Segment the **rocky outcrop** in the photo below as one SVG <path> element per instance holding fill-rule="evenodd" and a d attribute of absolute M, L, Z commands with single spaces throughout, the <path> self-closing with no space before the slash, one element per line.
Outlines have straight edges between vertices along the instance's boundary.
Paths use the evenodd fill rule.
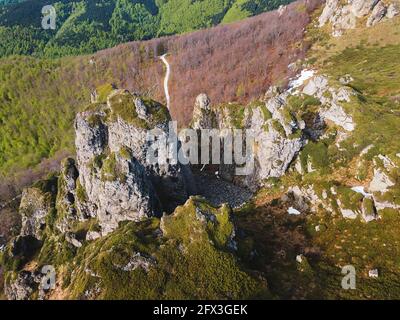
<path fill-rule="evenodd" d="M 352 116 L 345 111 L 344 104 L 350 102 L 355 93 L 347 86 L 334 87 L 329 84 L 329 80 L 326 76 L 320 75 L 313 76 L 315 72 L 307 72 L 311 75 L 302 80 L 300 78 L 295 81 L 296 85 L 283 92 L 274 87 L 270 88 L 265 96 L 264 101 L 244 107 L 239 105 L 231 104 L 219 106 L 211 106 L 208 97 L 202 94 L 197 98 L 194 115 L 193 126 L 197 129 L 209 129 L 210 127 L 221 130 L 235 128 L 242 129 L 243 134 L 246 130 L 255 137 L 251 147 L 254 158 L 254 169 L 248 174 L 239 177 L 235 172 L 237 168 L 235 162 L 233 165 L 222 163 L 218 172 L 219 176 L 226 180 L 231 181 L 254 190 L 261 186 L 267 179 L 282 177 L 309 139 L 316 140 L 323 135 L 327 123 L 331 122 L 340 128 L 338 138 L 347 138 L 346 132 L 354 131 L 356 125 L 353 120 Z M 291 102 L 294 98 L 301 102 L 308 99 L 309 103 L 318 105 L 318 112 L 304 110 L 292 109 Z M 315 171 L 310 161 L 307 172 Z M 243 150 L 247 144 L 243 138 Z M 221 137 L 221 145 L 223 145 L 224 137 Z M 210 119 L 216 119 L 216 125 Z M 308 121 L 303 120 L 303 116 Z"/>
<path fill-rule="evenodd" d="M 251 188 L 261 184 L 265 180 L 272 177 L 280 177 L 284 175 L 290 165 L 306 142 L 305 138 L 301 132 L 305 127 L 304 122 L 298 122 L 295 117 L 289 119 L 284 115 L 287 115 L 287 95 L 284 93 L 274 97 L 267 101 L 265 106 L 259 106 L 253 109 L 248 115 L 246 120 L 247 128 L 256 136 L 254 148 L 255 166 L 253 173 L 244 177 L 243 181 L 245 185 Z M 263 113 L 263 108 L 267 108 L 272 115 L 272 119 L 266 119 L 265 109 Z M 299 131 L 299 134 L 294 134 Z"/>
<path fill-rule="evenodd" d="M 340 87 L 339 89 L 329 86 L 329 82 L 328 78 L 322 75 L 318 75 L 311 79 L 303 89 L 303 93 L 318 98 L 322 104 L 322 108 L 319 113 L 323 119 L 331 121 L 340 127 L 347 131 L 353 131 L 355 128 L 355 124 L 351 115 L 347 114 L 341 104 L 347 102 L 351 102 L 351 97 L 355 94 L 347 87 Z"/>
<path fill-rule="evenodd" d="M 92 216 L 96 216 L 102 229 L 103 234 L 108 233 L 117 227 L 120 221 L 133 220 L 137 221 L 149 217 L 162 215 L 163 211 L 170 212 L 178 205 L 184 203 L 191 192 L 191 173 L 189 169 L 179 164 L 173 164 L 166 162 L 149 163 L 147 158 L 150 153 L 151 141 L 148 140 L 148 130 L 156 129 L 160 139 L 167 138 L 169 131 L 169 124 L 170 118 L 167 108 L 153 101 L 148 101 L 123 90 L 114 90 L 107 99 L 107 105 L 103 105 L 77 115 L 75 123 L 76 133 L 76 148 L 79 177 L 79 182 L 85 192 L 87 206 L 93 208 Z M 160 150 L 157 155 L 160 160 L 167 159 L 167 150 Z"/>
<path fill-rule="evenodd" d="M 378 1 L 376 0 L 352 0 L 352 1 L 348 3 L 351 5 L 351 10 L 354 15 L 358 18 L 365 16 L 370 13 L 370 12 L 374 7 Z"/>
<path fill-rule="evenodd" d="M 400 8 L 399 4 L 392 3 L 388 6 L 386 16 L 389 19 L 391 19 L 400 14 Z"/>
<path fill-rule="evenodd" d="M 333 215 L 339 215 L 346 219 L 355 219 L 360 218 L 365 222 L 369 222 L 377 219 L 377 212 L 372 199 L 372 195 L 369 195 L 356 189 L 357 191 L 345 186 L 334 186 L 316 193 L 314 184 L 300 187 L 298 186 L 290 187 L 282 198 L 283 202 L 294 207 L 296 209 L 303 213 L 310 212 L 316 213 L 322 210 L 330 213 Z"/>
<path fill-rule="evenodd" d="M 192 120 L 191 127 L 196 130 L 201 129 L 211 129 L 216 127 L 216 119 L 214 114 L 211 109 L 211 102 L 208 96 L 203 93 L 196 98 L 196 102 L 194 107 Z"/>
<path fill-rule="evenodd" d="M 289 188 L 281 199 L 284 203 L 298 210 L 302 213 L 314 212 L 315 213 L 319 212 L 323 207 L 323 212 L 329 212 L 333 215 L 339 215 L 346 219 L 351 219 L 353 220 L 358 218 L 367 223 L 379 219 L 378 210 L 372 195 L 365 192 L 363 187 L 356 187 L 352 188 L 345 186 L 333 186 L 329 189 L 322 190 L 322 192 L 316 193 L 314 185 L 301 186 L 303 187 L 295 186 Z"/>
<path fill-rule="evenodd" d="M 365 197 L 363 200 L 361 209 L 362 211 L 362 218 L 366 223 L 376 220 L 378 216 L 377 210 L 375 206 L 375 204 L 372 198 L 370 197 Z"/>
<path fill-rule="evenodd" d="M 80 184 L 78 177 L 80 176 L 74 159 L 68 158 L 61 162 L 60 174 L 58 178 L 58 190 L 56 202 L 57 216 L 56 227 L 62 234 L 70 230 L 73 223 L 77 221 L 84 221 L 92 216 L 93 206 L 90 206 L 86 201 L 86 195 Z"/>
<path fill-rule="evenodd" d="M 387 8 L 383 3 L 382 1 L 379 1 L 372 11 L 367 21 L 367 25 L 368 27 L 373 26 L 382 20 L 387 14 Z"/>
<path fill-rule="evenodd" d="M 57 179 L 49 179 L 51 180 L 44 181 L 30 188 L 24 189 L 22 196 L 19 210 L 22 220 L 21 236 L 31 236 L 39 240 L 42 239 L 44 229 L 46 225 L 46 217 L 51 211 L 54 205 L 54 196 L 57 192 L 57 187 L 56 183 Z"/>
<path fill-rule="evenodd" d="M 400 201 L 396 200 L 399 186 L 398 185 L 396 177 L 397 175 L 396 171 L 398 168 L 392 161 L 389 157 L 383 155 L 379 155 L 373 160 L 374 168 L 374 173 L 372 179 L 369 184 L 368 190 L 373 196 L 374 204 L 377 210 L 378 211 L 386 209 L 391 209 L 400 210 Z"/>
<path fill-rule="evenodd" d="M 134 271 L 135 270 L 139 268 L 140 268 L 146 272 L 150 272 L 148 271 L 153 267 L 155 267 L 156 263 L 155 259 L 151 257 L 147 257 L 139 252 L 135 252 L 127 264 L 123 266 L 115 266 L 118 268 L 126 272 Z"/>
<path fill-rule="evenodd" d="M 35 289 L 37 288 L 39 280 L 32 273 L 28 271 L 21 271 L 16 277 L 16 279 L 10 279 L 9 283 L 5 282 L 5 294 L 8 300 L 28 300 L 31 296 Z"/>
<path fill-rule="evenodd" d="M 30 299 L 44 300 L 52 288 L 48 281 L 45 277 L 45 273 L 41 273 L 39 269 L 31 271 L 24 270 L 16 274 L 13 273 L 9 275 L 9 279 L 5 283 L 4 292 L 8 300 L 32 300 Z"/>
<path fill-rule="evenodd" d="M 319 26 L 321 27 L 328 23 L 331 23 L 333 36 L 341 36 L 345 30 L 356 28 L 359 19 L 368 16 L 366 25 L 370 27 L 385 19 L 390 19 L 399 14 L 398 3 L 394 1 L 387 6 L 384 1 L 376 0 L 349 0 L 344 4 L 338 0 L 328 0 L 320 17 L 319 18 Z"/>
<path fill-rule="evenodd" d="M 195 117 L 192 124 L 195 129 L 209 129 L 211 124 L 213 129 L 219 129 L 221 134 L 221 146 L 223 146 L 225 137 L 223 135 L 224 130 L 241 129 L 242 135 L 238 140 L 242 139 L 243 152 L 241 156 L 245 156 L 246 143 L 252 143 L 250 157 L 245 164 L 254 163 L 253 167 L 245 174 L 237 174 L 238 165 L 221 162 L 218 173 L 221 178 L 255 190 L 263 184 L 264 180 L 273 177 L 282 177 L 291 163 L 306 141 L 301 132 L 305 127 L 305 123 L 291 116 L 287 108 L 287 101 L 288 93 L 279 93 L 279 90 L 269 90 L 267 101 L 253 106 L 244 107 L 232 104 L 209 107 L 209 99 L 202 95 L 198 97 L 195 109 Z M 246 141 L 246 133 L 255 138 L 251 142 Z M 222 148 L 221 160 L 225 159 Z M 215 123 L 209 119 L 216 119 Z"/>
<path fill-rule="evenodd" d="M 379 168 L 375 168 L 373 178 L 369 185 L 369 191 L 372 192 L 379 192 L 383 193 L 387 192 L 390 187 L 394 186 L 394 184 L 390 179 L 385 172 L 384 172 Z"/>

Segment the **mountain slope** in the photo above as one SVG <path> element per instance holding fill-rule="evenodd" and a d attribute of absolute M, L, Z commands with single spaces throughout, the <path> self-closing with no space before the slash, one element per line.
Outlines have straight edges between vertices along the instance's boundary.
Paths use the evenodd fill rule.
<path fill-rule="evenodd" d="M 284 23 L 278 23 L 280 18 L 277 12 L 266 13 L 242 22 L 218 27 L 181 36 L 166 37 L 145 42 L 134 42 L 103 51 L 91 56 L 74 57 L 57 60 L 44 60 L 31 57 L 12 57 L 1 59 L 0 116 L 0 175 L 10 176 L 19 171 L 33 166 L 45 158 L 53 157 L 58 151 L 65 150 L 72 152 L 73 140 L 72 122 L 76 112 L 83 109 L 89 102 L 90 93 L 100 86 L 111 83 L 145 95 L 149 95 L 160 101 L 164 100 L 163 82 L 165 73 L 163 63 L 157 56 L 165 52 L 169 52 L 168 60 L 171 66 L 170 92 L 173 118 L 179 121 L 180 125 L 189 124 L 195 99 L 200 90 L 207 92 L 215 104 L 233 100 L 246 103 L 263 95 L 266 87 L 275 82 L 285 83 L 296 71 L 287 69 L 287 65 L 303 57 L 308 45 L 303 42 L 303 30 L 310 20 L 310 14 L 319 2 L 311 0 L 306 7 L 302 2 L 290 5 L 284 14 Z M 31 175 L 24 172 L 23 177 Z"/>
<path fill-rule="evenodd" d="M 195 167 L 175 171 L 170 164 L 150 164 L 145 161 L 146 146 L 143 142 L 143 132 L 157 125 L 165 132 L 169 116 L 165 107 L 140 94 L 116 89 L 108 84 L 99 87 L 88 107 L 76 117 L 76 159 L 65 159 L 59 172 L 25 190 L 19 208 L 22 225 L 0 255 L 7 297 L 11 299 L 64 298 L 97 299 L 222 299 L 245 298 L 306 299 L 400 299 L 400 254 L 398 229 L 400 225 L 400 144 L 396 138 L 400 133 L 400 47 L 400 10 L 394 15 L 380 14 L 372 26 L 368 22 L 376 14 L 375 6 L 399 9 L 397 0 L 390 3 L 363 0 L 347 2 L 331 0 L 322 8 L 316 10 L 303 35 L 311 46 L 293 66 L 297 73 L 288 84 L 276 81 L 261 98 L 248 104 L 234 103 L 213 104 L 204 93 L 196 99 L 192 126 L 197 129 L 251 129 L 258 137 L 254 144 L 255 170 L 245 176 L 233 176 L 231 164 L 220 164 L 218 178 L 214 177 L 215 167 L 206 165 L 204 174 L 211 169 L 214 180 L 249 188 L 257 193 L 252 199 L 232 211 L 227 204 L 216 207 L 210 205 L 211 198 L 189 197 L 188 186 L 196 187 Z M 55 290 L 46 290 L 39 285 L 41 266 L 52 264 L 57 272 L 57 284 Z M 161 195 L 172 196 L 183 204 L 161 218 L 157 200 L 164 206 Z M 224 194 L 220 184 L 211 183 L 208 194 Z M 181 183 L 182 175 L 194 177 L 194 183 Z M 288 7 L 305 12 L 301 2 Z M 154 40 L 157 49 L 164 52 L 165 46 Z M 95 56 L 91 65 L 104 61 Z M 348 14 L 356 23 L 349 26 Z M 353 284 L 347 281 L 352 275 L 355 271 Z M 115 52 L 109 49 L 104 57 Z"/>
<path fill-rule="evenodd" d="M 184 33 L 214 26 L 222 22 L 232 22 L 277 8 L 279 5 L 289 3 L 291 0 L 200 0 L 193 1 L 185 0 L 97 0 L 93 1 L 83 0 L 71 2 L 66 0 L 58 1 L 52 4 L 56 11 L 56 30 L 42 30 L 41 25 L 42 18 L 41 13 L 41 8 L 49 3 L 43 0 L 30 0 L 0 8 L 0 56 L 6 56 L 12 54 L 19 54 L 52 57 L 90 53 L 128 41 L 149 39 L 159 36 Z"/>

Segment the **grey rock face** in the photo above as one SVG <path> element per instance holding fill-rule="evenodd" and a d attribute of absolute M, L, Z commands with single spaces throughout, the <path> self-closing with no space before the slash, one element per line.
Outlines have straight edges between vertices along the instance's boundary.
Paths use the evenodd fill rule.
<path fill-rule="evenodd" d="M 210 129 L 215 128 L 216 124 L 215 114 L 211 111 L 211 102 L 207 95 L 203 93 L 199 95 L 196 99 L 196 101 L 193 112 L 193 116 L 191 126 L 192 128 L 197 130 L 200 129 Z"/>
<path fill-rule="evenodd" d="M 360 18 L 369 14 L 376 4 L 378 0 L 353 0 L 350 2 L 351 8 L 351 10 L 356 17 Z"/>
<path fill-rule="evenodd" d="M 86 241 L 92 241 L 97 239 L 101 237 L 101 234 L 99 232 L 93 231 L 88 231 L 86 235 Z"/>
<path fill-rule="evenodd" d="M 219 176 L 226 180 L 234 182 L 251 190 L 255 190 L 262 185 L 263 181 L 271 177 L 281 177 L 286 171 L 291 163 L 306 141 L 301 134 L 291 137 L 296 131 L 304 129 L 305 124 L 297 121 L 295 117 L 290 117 L 290 119 L 285 116 L 287 104 L 286 100 L 288 95 L 287 91 L 280 94 L 278 90 L 271 89 L 265 97 L 269 97 L 265 103 L 265 105 L 246 108 L 245 114 L 241 123 L 243 124 L 242 141 L 243 149 L 246 149 L 246 138 L 245 134 L 246 130 L 254 137 L 253 146 L 251 147 L 254 160 L 254 167 L 250 168 L 249 172 L 241 176 L 237 172 L 238 165 L 234 164 L 221 164 L 219 170 Z M 233 129 L 233 122 L 237 121 L 228 107 L 221 107 L 215 111 L 215 117 L 218 123 L 213 127 L 221 130 L 228 129 Z M 267 113 L 271 114 L 272 118 L 266 118 Z M 243 150 L 241 157 L 245 155 Z M 252 162 L 249 158 L 247 163 Z"/>
<path fill-rule="evenodd" d="M 44 228 L 46 224 L 46 217 L 49 213 L 52 207 L 50 195 L 44 192 L 38 188 L 28 188 L 23 191 L 19 211 L 22 217 L 22 221 L 21 236 L 31 236 L 39 240 L 43 239 L 42 238 L 42 233 Z"/>
<path fill-rule="evenodd" d="M 363 200 L 361 210 L 362 210 L 362 214 L 361 216 L 364 222 L 368 222 L 367 223 L 375 220 L 378 218 L 377 209 L 376 211 L 375 205 L 373 199 L 369 198 L 370 197 L 365 197 Z"/>
<path fill-rule="evenodd" d="M 346 30 L 355 28 L 357 23 L 357 19 L 352 10 L 352 6 L 345 6 L 337 10 L 337 14 L 332 17 L 331 22 L 332 22 L 333 36 L 337 37 L 341 36 L 344 32 Z"/>
<path fill-rule="evenodd" d="M 354 211 L 350 209 L 347 209 L 340 207 L 341 212 L 342 216 L 346 219 L 350 219 L 353 220 L 357 218 L 359 214 L 359 212 Z M 339 206 L 341 206 L 341 203 L 338 199 L 338 202 Z"/>
<path fill-rule="evenodd" d="M 330 21 L 331 21 L 332 17 L 336 14 L 338 9 L 339 9 L 339 1 L 337 0 L 328 0 L 326 3 L 326 4 L 320 17 L 319 18 L 319 26 L 321 27 L 323 26 Z"/>
<path fill-rule="evenodd" d="M 15 280 L 11 280 L 10 283 L 5 283 L 5 293 L 8 300 L 28 300 L 37 286 L 37 283 L 35 277 L 31 272 L 27 271 L 20 272 Z"/>
<path fill-rule="evenodd" d="M 221 178 L 246 187 L 253 191 L 262 186 L 264 181 L 272 177 L 277 178 L 283 176 L 302 148 L 307 142 L 307 137 L 317 140 L 323 133 L 326 127 L 325 120 L 331 120 L 347 130 L 354 130 L 354 125 L 351 116 L 347 115 L 338 103 L 350 100 L 353 93 L 346 88 L 334 89 L 330 87 L 328 79 L 323 76 L 316 76 L 309 81 L 304 90 L 305 94 L 318 98 L 324 105 L 321 112 L 307 118 L 307 123 L 292 113 L 288 104 L 289 91 L 282 92 L 274 87 L 270 88 L 264 98 L 264 104 L 256 105 L 245 108 L 243 119 L 235 119 L 239 116 L 231 110 L 237 106 L 228 105 L 213 109 L 210 116 L 217 119 L 216 129 L 231 129 L 240 124 L 243 130 L 249 130 L 255 139 L 251 148 L 254 159 L 254 169 L 248 174 L 241 176 L 236 173 L 237 165 L 221 164 L 218 173 Z M 210 127 L 210 121 L 195 121 L 197 129 L 205 129 Z M 195 110 L 200 110 L 201 101 L 208 101 L 202 96 L 196 104 Z M 245 150 L 246 142 L 244 137 L 242 144 Z M 203 119 L 199 117 L 193 120 Z M 325 96 L 328 91 L 329 97 Z M 203 102 L 203 106 L 208 104 Z"/>
<path fill-rule="evenodd" d="M 134 101 L 136 109 L 136 111 L 138 115 L 138 117 L 145 120 L 146 119 L 148 115 L 147 110 L 147 108 L 144 103 L 140 98 L 136 98 Z"/>
<path fill-rule="evenodd" d="M 381 193 L 387 192 L 390 187 L 394 186 L 394 184 L 386 174 L 381 170 L 383 169 L 374 169 L 374 175 L 372 181 L 370 182 L 369 189 L 370 192 L 383 192 Z"/>
<path fill-rule="evenodd" d="M 386 15 L 387 13 L 387 9 L 385 5 L 384 5 L 382 1 L 379 1 L 372 11 L 372 12 L 367 21 L 367 26 L 369 27 L 374 25 L 381 21 Z"/>
<path fill-rule="evenodd" d="M 386 17 L 389 19 L 391 19 L 400 14 L 400 9 L 398 4 L 392 3 L 389 6 L 388 5 Z"/>
<path fill-rule="evenodd" d="M 79 174 L 73 159 L 69 158 L 63 161 L 61 165 L 61 169 L 59 179 L 59 188 L 57 196 L 56 206 L 58 211 L 58 220 L 56 226 L 60 232 L 67 232 L 70 222 L 77 219 L 76 193 L 77 185 L 77 181 Z"/>
<path fill-rule="evenodd" d="M 307 141 L 301 135 L 298 137 L 289 137 L 299 128 L 299 124 L 293 119 L 289 123 L 284 120 L 281 112 L 285 106 L 285 96 L 280 95 L 267 102 L 269 109 L 273 111 L 273 119 L 265 120 L 262 110 L 259 108 L 254 109 L 247 121 L 248 128 L 253 131 L 255 137 L 257 137 L 254 148 L 255 164 L 255 168 L 253 174 L 244 177 L 244 184 L 252 189 L 256 181 L 259 185 L 264 180 L 273 177 L 280 177 L 284 175 L 290 164 Z M 285 135 L 277 129 L 279 125 L 284 129 Z"/>
<path fill-rule="evenodd" d="M 77 160 L 79 172 L 79 182 L 85 191 L 87 197 L 86 202 L 94 211 L 91 215 L 97 217 L 102 228 L 102 234 L 109 233 L 117 227 L 119 222 L 129 220 L 137 221 L 156 215 L 161 215 L 163 211 L 173 210 L 176 206 L 185 202 L 189 195 L 191 171 L 178 164 L 174 165 L 167 163 L 148 163 L 147 158 L 150 148 L 150 143 L 147 139 L 148 130 L 156 128 L 161 137 L 167 137 L 169 128 L 168 123 L 170 119 L 168 112 L 163 109 L 164 107 L 154 102 L 148 102 L 123 90 L 116 90 L 108 97 L 107 106 L 78 114 L 75 123 Z M 159 159 L 167 154 L 158 154 Z M 158 151 L 169 152 L 167 150 Z"/>
<path fill-rule="evenodd" d="M 135 270 L 139 268 L 143 269 L 146 272 L 150 271 L 150 269 L 156 265 L 156 263 L 155 259 L 151 257 L 147 257 L 139 252 L 138 252 L 133 255 L 128 263 L 124 266 L 115 266 L 118 268 L 126 272 L 129 272 Z"/>
<path fill-rule="evenodd" d="M 328 23 L 332 24 L 332 32 L 333 36 L 340 36 L 347 30 L 356 28 L 358 19 L 368 16 L 367 23 L 368 27 L 372 26 L 383 20 L 385 18 L 390 19 L 399 14 L 398 4 L 393 2 L 386 6 L 383 1 L 377 0 L 349 0 L 344 4 L 337 0 L 328 0 L 320 17 L 319 18 L 319 26 L 321 27 Z"/>
<path fill-rule="evenodd" d="M 346 87 L 342 87 L 338 89 L 329 86 L 328 78 L 324 76 L 316 76 L 310 80 L 303 90 L 303 93 L 313 96 L 319 99 L 323 106 L 320 112 L 320 116 L 324 119 L 331 121 L 342 128 L 347 131 L 353 131 L 355 128 L 355 124 L 352 117 L 346 113 L 341 104 L 343 102 L 350 102 L 351 98 L 354 94 Z"/>
<path fill-rule="evenodd" d="M 15 278 L 9 280 L 5 282 L 5 294 L 8 300 L 28 300 L 32 299 L 32 295 L 36 292 L 38 293 L 37 300 L 43 300 L 51 289 L 44 287 L 44 283 L 47 279 L 43 279 L 44 275 L 38 270 L 30 271 L 24 270 L 18 273 Z"/>
<path fill-rule="evenodd" d="M 346 113 L 341 106 L 340 106 L 336 104 L 332 104 L 331 107 L 321 112 L 322 117 L 326 119 L 331 121 L 340 126 L 347 131 L 353 131 L 355 127 L 352 117 L 347 114 Z"/>
<path fill-rule="evenodd" d="M 385 194 L 386 195 L 391 192 L 393 188 L 396 188 L 396 182 L 391 175 L 391 171 L 397 167 L 388 156 L 378 155 L 374 160 L 374 174 L 372 179 L 367 190 L 373 194 L 373 199 L 375 206 L 378 211 L 388 208 L 398 210 L 400 209 L 400 205 L 396 204 L 396 202 L 390 200 L 391 197 L 385 198 Z"/>

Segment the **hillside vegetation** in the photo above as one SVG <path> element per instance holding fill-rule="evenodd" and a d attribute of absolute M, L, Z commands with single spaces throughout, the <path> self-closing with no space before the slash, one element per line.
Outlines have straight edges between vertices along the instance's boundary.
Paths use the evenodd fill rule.
<path fill-rule="evenodd" d="M 353 117 L 357 128 L 342 141 L 340 141 L 338 128 L 330 124 L 328 134 L 317 142 L 309 143 L 299 154 L 305 172 L 299 173 L 294 167 L 281 179 L 271 181 L 272 187 L 260 191 L 252 206 L 238 211 L 239 225 L 249 232 L 243 242 L 252 244 L 261 255 L 252 262 L 267 273 L 271 291 L 286 298 L 365 299 L 399 299 L 400 285 L 398 281 L 400 253 L 398 249 L 399 237 L 397 230 L 399 226 L 399 174 L 398 170 L 400 143 L 395 139 L 400 133 L 399 31 L 400 18 L 384 21 L 372 28 L 358 27 L 337 38 L 330 36 L 326 29 L 320 29 L 310 24 L 307 33 L 313 45 L 308 54 L 308 66 L 327 76 L 337 87 L 344 75 L 351 75 L 353 81 L 346 86 L 357 93 L 355 98 L 344 106 Z M 358 217 L 353 219 L 345 218 L 338 208 L 336 202 L 358 211 L 362 196 L 350 188 L 357 186 L 368 188 L 378 165 L 377 159 L 383 155 L 392 159 L 395 165 L 390 177 L 395 182 L 390 191 L 374 197 L 380 201 L 387 201 L 395 205 L 376 209 L 378 219 L 367 223 Z M 318 198 L 327 198 L 327 203 L 317 205 L 312 214 L 297 216 L 288 216 L 285 206 L 282 211 L 281 202 L 282 191 L 294 186 L 314 191 Z M 342 290 L 340 285 L 342 278 L 341 267 L 352 264 L 357 271 L 356 290 Z M 296 255 L 303 251 L 307 257 L 296 263 Z M 379 276 L 375 278 L 369 274 L 372 269 L 378 270 Z M 300 108 L 311 111 L 312 107 L 303 103 Z"/>
<path fill-rule="evenodd" d="M 9 177 L 24 169 L 32 167 L 62 150 L 72 152 L 73 140 L 73 122 L 76 112 L 83 109 L 89 103 L 90 93 L 99 86 L 109 83 L 151 96 L 159 101 L 164 101 L 163 80 L 165 71 L 162 62 L 156 57 L 167 50 L 171 54 L 168 58 L 172 68 L 172 76 L 170 80 L 170 90 L 172 98 L 172 116 L 183 125 L 189 123 L 196 96 L 201 92 L 208 92 L 214 104 L 236 100 L 246 102 L 263 95 L 269 84 L 278 81 L 284 83 L 294 72 L 287 69 L 287 65 L 303 57 L 308 47 L 302 41 L 304 28 L 310 20 L 309 15 L 319 2 L 314 1 L 305 6 L 303 2 L 290 4 L 284 15 L 284 23 L 278 22 L 280 18 L 277 12 L 268 12 L 241 22 L 181 36 L 174 36 L 143 42 L 134 42 L 103 51 L 92 56 L 66 57 L 59 59 L 45 59 L 30 57 L 8 57 L 0 60 L 0 176 Z"/>
<path fill-rule="evenodd" d="M 14 222 L 16 229 L 7 236 L 11 240 L 0 255 L 0 279 L 8 299 L 297 299 L 400 299 L 400 152 L 400 143 L 396 138 L 400 133 L 400 12 L 369 27 L 365 25 L 366 16 L 340 36 L 333 36 L 329 25 L 319 27 L 316 22 L 322 11 L 318 1 L 292 3 L 283 13 L 272 12 L 242 22 L 190 34 L 127 44 L 89 56 L 45 61 L 30 57 L 14 71 L 18 58 L 8 58 L 3 70 L 14 70 L 13 81 L 35 79 L 29 87 L 19 84 L 16 95 L 3 88 L 4 102 L 10 100 L 9 109 L 28 92 L 27 101 L 35 101 L 36 92 L 49 85 L 54 96 L 75 99 L 67 101 L 77 110 L 82 109 L 90 92 L 97 88 L 97 98 L 77 118 L 76 159 L 63 160 L 62 169 L 26 189 L 19 205 L 20 227 L 9 214 L 2 231 Z M 193 196 L 160 218 L 155 211 L 146 211 L 150 204 L 145 202 L 138 208 L 127 210 L 125 204 L 137 204 L 140 200 L 130 197 L 130 187 L 142 180 L 136 194 L 146 195 L 154 180 L 146 180 L 142 170 L 132 171 L 143 155 L 132 151 L 144 145 L 136 133 L 169 120 L 165 108 L 147 98 L 162 95 L 163 66 L 157 57 L 166 51 L 173 70 L 171 85 L 175 94 L 184 96 L 203 91 L 213 96 L 211 104 L 205 93 L 197 99 L 192 125 L 198 127 L 255 129 L 260 138 L 253 147 L 269 152 L 255 154 L 256 170 L 243 179 L 229 177 L 226 165 L 220 166 L 218 178 L 213 171 L 210 180 L 251 187 L 254 182 L 254 197 L 232 210 L 228 204 L 210 205 L 212 197 Z M 50 110 L 38 103 L 32 109 L 20 107 L 17 112 L 29 111 L 23 122 L 33 121 L 30 133 L 21 131 L 21 136 L 37 132 L 50 144 L 52 139 L 34 127 L 43 125 L 37 111 L 56 121 L 50 128 L 58 139 L 53 149 L 36 140 L 23 150 L 24 141 L 16 143 L 15 135 L 4 141 L 27 153 L 36 143 L 38 151 L 55 155 L 58 143 L 68 150 L 68 127 L 54 125 L 69 109 Z M 41 267 L 50 264 L 56 268 L 57 281 L 55 290 L 44 290 L 34 280 Z M 184 122 L 192 110 L 174 101 L 173 115 Z M 348 266 L 354 270 L 355 287 L 344 287 Z M 127 91 L 114 89 L 110 82 L 131 89 L 138 100 L 131 100 Z M 226 194 L 225 188 L 208 183 L 210 193 Z M 6 170 L 28 166 L 16 157 Z M 10 128 L 5 120 L 5 135 L 11 136 L 19 123 Z M 68 89 L 62 87 L 65 81 L 73 83 Z M 345 10 L 338 10 L 330 14 L 346 14 Z M 56 106 L 64 100 L 51 101 Z"/>
<path fill-rule="evenodd" d="M 11 1 L 0 1 L 0 6 L 6 4 L 14 4 L 0 8 L 0 56 L 15 54 L 55 57 L 90 53 L 128 41 L 149 39 L 160 36 L 183 33 L 214 26 L 218 24 L 240 20 L 278 7 L 282 4 L 287 4 L 291 0 L 152 0 L 86 0 L 74 1 L 60 0 L 53 3 L 57 16 L 55 30 L 45 30 L 41 28 L 42 15 L 41 10 L 48 2 L 43 0 Z"/>

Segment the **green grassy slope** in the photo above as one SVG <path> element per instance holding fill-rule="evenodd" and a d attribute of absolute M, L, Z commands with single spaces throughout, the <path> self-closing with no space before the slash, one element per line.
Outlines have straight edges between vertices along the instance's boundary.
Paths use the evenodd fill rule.
<path fill-rule="evenodd" d="M 52 296 L 58 299 L 104 299 L 108 300 L 177 299 L 242 299 L 270 297 L 265 280 L 243 267 L 234 252 L 229 246 L 233 225 L 230 219 L 231 211 L 226 205 L 220 208 L 211 207 L 203 198 L 191 198 L 185 205 L 177 208 L 173 214 L 160 220 L 155 218 L 140 222 L 122 222 L 117 230 L 92 242 L 84 241 L 82 248 L 76 248 L 66 241 L 65 236 L 57 231 L 48 218 L 44 234 L 43 245 L 32 253 L 30 257 L 22 256 L 12 257 L 8 248 L 0 257 L 0 264 L 4 265 L 6 282 L 10 282 L 29 260 L 35 265 L 41 266 L 51 263 L 57 270 L 58 296 Z M 84 235 L 92 228 L 96 221 L 89 221 L 82 223 L 77 222 L 76 231 Z M 216 221 L 203 221 L 197 218 L 198 212 L 207 212 L 215 217 Z M 36 287 L 30 299 L 38 298 Z M 59 211 L 53 212 L 57 215 L 63 214 Z M 134 261 L 141 261 L 141 265 L 137 265 Z"/>
<path fill-rule="evenodd" d="M 366 223 L 359 218 L 353 220 L 344 218 L 337 210 L 337 198 L 347 208 L 359 208 L 361 196 L 349 188 L 356 186 L 368 186 L 372 178 L 373 160 L 380 154 L 390 157 L 398 166 L 400 145 L 397 138 L 400 133 L 400 45 L 398 28 L 400 19 L 396 18 L 369 29 L 361 27 L 348 32 L 340 38 L 332 38 L 326 31 L 310 26 L 308 33 L 313 46 L 309 52 L 308 67 L 328 76 L 334 85 L 338 85 L 339 79 L 345 75 L 350 75 L 355 80 L 347 85 L 357 92 L 353 100 L 344 106 L 354 117 L 356 128 L 343 143 L 335 144 L 336 131 L 334 127 L 328 128 L 329 135 L 317 142 L 308 144 L 300 153 L 301 161 L 309 159 L 316 171 L 302 174 L 294 170 L 289 171 L 282 179 L 271 181 L 272 187 L 260 191 L 254 203 L 236 212 L 236 218 L 245 235 L 240 241 L 242 254 L 247 257 L 250 267 L 265 272 L 272 294 L 280 298 L 299 299 L 400 299 L 400 293 L 400 252 L 398 246 L 400 239 L 398 231 L 400 220 L 399 210 L 391 208 L 379 210 L 379 220 Z M 280 200 L 287 187 L 312 188 L 321 199 L 324 191 L 333 208 L 320 205 L 311 215 L 289 216 L 285 205 Z M 356 272 L 356 290 L 342 290 L 341 282 L 344 276 L 341 272 L 343 266 L 354 265 Z M 385 195 L 386 200 L 396 204 L 400 204 L 399 170 L 394 168 L 390 175 L 395 184 Z M 261 254 L 257 258 L 248 259 L 248 255 L 254 249 Z M 369 277 L 369 270 L 378 269 L 379 278 Z M 302 252 L 306 256 L 299 264 L 295 258 Z M 373 145 L 365 155 L 360 152 L 369 145 Z M 332 187 L 338 191 L 331 194 Z"/>

